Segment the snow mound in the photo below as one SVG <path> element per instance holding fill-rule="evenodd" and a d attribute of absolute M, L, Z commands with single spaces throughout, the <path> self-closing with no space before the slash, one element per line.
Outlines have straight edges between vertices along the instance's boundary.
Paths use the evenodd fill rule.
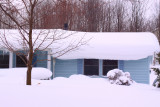
<path fill-rule="evenodd" d="M 84 85 L 87 87 L 101 87 L 102 86 L 103 88 L 104 84 L 110 84 L 108 80 L 104 78 L 97 77 L 93 77 L 80 74 L 77 75 L 76 73 L 75 75 L 71 75 L 68 79 L 69 84 L 68 82 L 69 85 L 70 83 L 76 85 L 74 86 L 79 86 L 77 87 Z"/>
<path fill-rule="evenodd" d="M 72 75 L 68 78 L 70 79 L 75 80 L 89 80 L 90 78 L 90 77 L 83 75 L 79 74 L 81 75 Z"/>
<path fill-rule="evenodd" d="M 11 68 L 9 69 L 0 69 L 0 77 L 24 77 L 25 79 L 26 76 L 27 68 Z M 32 79 L 48 79 L 52 76 L 52 72 L 49 70 L 45 68 L 32 68 Z"/>
<path fill-rule="evenodd" d="M 125 85 L 130 85 L 134 82 L 133 81 L 130 76 L 130 73 L 128 72 L 123 72 L 122 70 L 116 69 L 112 69 L 114 70 L 110 70 L 107 74 L 107 78 L 108 77 L 110 83 L 112 84 Z"/>

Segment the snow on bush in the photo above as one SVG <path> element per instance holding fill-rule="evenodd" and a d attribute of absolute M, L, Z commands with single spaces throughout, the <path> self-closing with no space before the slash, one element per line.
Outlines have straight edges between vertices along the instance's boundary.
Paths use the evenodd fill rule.
<path fill-rule="evenodd" d="M 27 69 L 26 67 L 22 68 L 16 68 L 4 69 L 0 69 L 0 77 L 24 77 L 25 79 L 26 75 Z M 32 68 L 32 79 L 40 79 L 38 80 L 43 79 L 48 79 L 52 76 L 52 72 L 49 70 L 45 68 L 35 67 L 37 68 Z"/>
<path fill-rule="evenodd" d="M 128 72 L 123 72 L 122 70 L 116 69 L 112 69 L 114 70 L 110 70 L 107 74 L 107 78 L 108 77 L 110 83 L 112 84 L 125 85 L 130 85 L 134 82 L 133 81 L 130 76 L 130 73 Z"/>

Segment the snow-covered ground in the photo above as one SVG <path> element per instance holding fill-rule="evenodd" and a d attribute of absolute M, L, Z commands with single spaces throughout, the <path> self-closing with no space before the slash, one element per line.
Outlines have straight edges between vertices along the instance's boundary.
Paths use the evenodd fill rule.
<path fill-rule="evenodd" d="M 110 84 L 107 79 L 101 78 L 92 78 L 82 75 L 72 75 L 72 76 L 68 78 L 58 77 L 52 80 L 42 80 L 32 79 L 32 86 L 26 86 L 25 83 L 25 78 L 24 76 L 7 76 L 8 74 L 4 76 L 4 73 L 0 74 L 0 107 L 159 107 L 160 89 L 150 86 L 151 85 L 139 84 L 135 83 L 130 86 L 126 86 Z M 16 72 L 17 75 L 20 73 Z"/>

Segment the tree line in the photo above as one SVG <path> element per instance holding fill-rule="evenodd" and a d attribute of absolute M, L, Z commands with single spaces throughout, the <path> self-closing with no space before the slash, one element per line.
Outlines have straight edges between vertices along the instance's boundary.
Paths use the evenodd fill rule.
<path fill-rule="evenodd" d="M 77 31 L 98 32 L 137 32 L 154 31 L 159 26 L 158 15 L 154 15 L 157 17 L 153 17 L 151 21 L 150 19 L 145 17 L 147 8 L 146 5 L 147 2 L 144 2 L 144 0 L 43 0 L 42 3 L 38 3 L 40 4 L 35 7 L 34 14 L 33 19 L 34 17 L 33 28 L 36 29 L 62 29 L 64 28 L 64 24 L 67 23 L 68 25 L 68 29 L 71 30 Z M 14 25 L 12 20 L 8 17 L 2 12 L 0 12 L 0 29 L 9 29 L 16 28 Z M 17 15 L 17 11 L 14 11 L 14 8 L 10 7 L 10 10 L 12 10 L 10 14 L 16 18 L 20 18 L 19 19 L 20 22 L 21 20 L 19 15 Z M 28 25 L 23 22 L 25 27 L 28 28 Z M 21 11 L 24 16 L 26 12 Z"/>

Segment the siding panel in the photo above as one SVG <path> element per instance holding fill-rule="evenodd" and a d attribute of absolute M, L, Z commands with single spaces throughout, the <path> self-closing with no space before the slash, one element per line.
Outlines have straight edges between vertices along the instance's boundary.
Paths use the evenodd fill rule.
<path fill-rule="evenodd" d="M 124 61 L 124 65 L 123 68 L 125 72 L 130 72 L 131 76 L 131 78 L 135 81 L 139 83 L 142 83 L 149 84 L 149 68 L 150 62 L 149 64 L 150 60 L 149 62 L 150 58 L 149 57 L 139 60 L 134 60 Z"/>
<path fill-rule="evenodd" d="M 120 70 L 124 70 L 124 61 L 122 60 L 118 60 L 118 67 Z"/>
<path fill-rule="evenodd" d="M 84 70 L 83 65 L 83 59 L 78 59 L 77 62 L 77 73 L 79 74 L 83 74 L 83 68 Z"/>

